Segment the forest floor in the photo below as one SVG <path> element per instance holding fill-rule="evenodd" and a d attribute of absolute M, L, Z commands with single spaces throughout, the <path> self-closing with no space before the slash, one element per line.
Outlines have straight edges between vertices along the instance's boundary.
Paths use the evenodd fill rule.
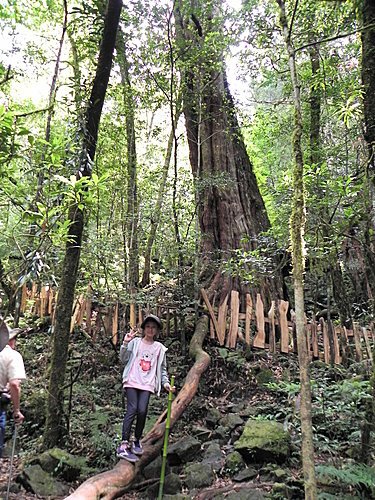
<path fill-rule="evenodd" d="M 243 402 L 256 409 L 256 418 L 281 422 L 292 436 L 292 452 L 287 464 L 282 465 L 288 472 L 291 481 L 301 481 L 299 402 L 298 365 L 295 355 L 270 355 L 264 352 L 254 352 L 240 345 L 237 350 L 222 348 L 209 339 L 205 348 L 211 356 L 211 364 L 202 377 L 197 394 L 171 432 L 170 443 L 175 442 L 183 436 L 194 435 L 197 426 L 204 427 L 207 411 L 214 407 L 224 415 Z M 321 498 L 372 498 L 371 482 L 375 475 L 374 468 L 364 468 L 359 463 L 361 440 L 360 430 L 368 402 L 371 397 L 369 380 L 371 369 L 369 362 L 353 363 L 348 367 L 326 365 L 318 361 L 312 364 L 312 380 L 316 463 L 328 467 L 324 473 L 333 487 L 332 491 Z M 112 467 L 117 462 L 114 451 L 119 441 L 124 405 L 121 388 L 121 368 L 118 358 L 118 350 L 105 338 L 98 339 L 95 344 L 79 332 L 74 332 L 70 348 L 67 377 L 67 415 L 70 431 L 65 447 L 72 454 L 85 456 L 91 469 L 99 472 Z M 42 498 L 18 489 L 14 482 L 25 466 L 36 453 L 42 450 L 42 438 L 47 387 L 47 347 L 50 336 L 47 332 L 30 331 L 27 337 L 19 339 L 18 348 L 24 357 L 28 378 L 23 391 L 23 408 L 26 418 L 17 438 L 19 451 L 14 460 L 9 500 Z M 169 347 L 168 358 L 169 372 L 175 374 L 177 391 L 182 387 L 185 376 L 193 362 L 182 354 L 179 339 L 171 338 L 162 341 Z M 151 428 L 160 413 L 165 409 L 167 400 L 166 395 L 151 399 L 146 430 Z M 0 499 L 4 498 L 9 477 L 10 459 L 5 457 L 0 463 Z M 232 478 L 224 469 L 211 487 L 219 489 L 232 484 Z M 146 498 L 142 492 L 129 492 L 121 499 Z M 260 487 L 266 494 L 271 489 L 269 481 L 261 482 L 258 477 Z M 287 498 L 281 496 L 273 495 L 269 498 Z M 12 429 L 7 429 L 9 441 Z M 223 448 L 230 450 L 231 443 Z M 349 485 L 344 477 L 350 478 Z M 72 490 L 77 486 L 70 483 Z"/>

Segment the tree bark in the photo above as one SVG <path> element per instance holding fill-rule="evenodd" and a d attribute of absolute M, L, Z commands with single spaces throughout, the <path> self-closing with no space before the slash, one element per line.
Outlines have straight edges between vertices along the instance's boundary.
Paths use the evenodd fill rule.
<path fill-rule="evenodd" d="M 234 249 L 248 251 L 256 249 L 258 236 L 270 228 L 270 224 L 238 123 L 233 100 L 228 86 L 222 51 L 210 42 L 216 32 L 222 28 L 216 24 L 218 17 L 215 9 L 219 9 L 222 0 L 213 1 L 214 6 L 205 3 L 179 0 L 175 11 L 177 40 L 181 50 L 181 57 L 183 61 L 182 76 L 185 85 L 184 100 L 184 110 L 191 165 L 197 194 L 197 207 L 201 236 L 200 248 L 202 264 L 201 283 L 208 288 L 208 294 L 211 299 L 215 291 L 220 291 L 221 302 L 232 287 L 241 288 L 241 280 L 223 273 L 223 264 L 233 256 Z M 270 299 L 282 298 L 282 279 L 279 270 L 275 270 L 272 279 L 262 277 L 252 285 L 254 292 L 259 291 L 262 295 L 265 302 L 270 304 Z"/>
<path fill-rule="evenodd" d="M 364 89 L 363 101 L 364 119 L 364 137 L 367 145 L 368 157 L 364 187 L 365 198 L 367 202 L 364 211 L 366 215 L 365 218 L 364 253 L 368 282 L 371 292 L 370 300 L 373 314 L 375 310 L 375 235 L 375 153 L 375 30 L 374 26 L 375 22 L 375 2 L 372 0 L 363 0 L 362 7 L 362 22 L 365 29 L 362 30 L 362 81 Z"/>
<path fill-rule="evenodd" d="M 110 500 L 121 496 L 126 490 L 142 469 L 159 455 L 163 442 L 165 427 L 166 411 L 159 418 L 155 425 L 142 441 L 144 453 L 135 466 L 125 460 L 120 460 L 112 470 L 105 472 L 88 479 L 74 492 L 65 500 L 95 500 L 99 499 Z M 203 316 L 197 322 L 196 329 L 190 344 L 190 355 L 195 361 L 192 367 L 186 377 L 184 385 L 172 404 L 171 416 L 171 420 L 170 424 L 172 428 L 196 394 L 201 376 L 206 370 L 210 363 L 210 357 L 202 348 L 203 342 L 207 334 L 208 328 L 208 317 Z"/>
<path fill-rule="evenodd" d="M 302 458 L 305 487 L 305 499 L 310 500 L 315 500 L 317 496 L 316 478 L 315 473 L 312 422 L 311 388 L 310 383 L 308 346 L 305 325 L 304 300 L 304 273 L 305 265 L 304 244 L 305 210 L 304 183 L 304 166 L 302 144 L 303 127 L 300 88 L 296 65 L 295 53 L 291 38 L 292 26 L 288 26 L 284 0 L 276 0 L 280 9 L 280 22 L 288 54 L 291 79 L 293 90 L 295 117 L 295 126 L 293 134 L 293 149 L 295 158 L 293 176 L 293 195 L 292 212 L 290 226 L 290 232 L 292 248 L 293 274 L 297 339 L 301 390 L 301 403 L 300 407 L 302 442 Z"/>
<path fill-rule="evenodd" d="M 64 388 L 70 329 L 71 316 L 78 271 L 84 222 L 84 212 L 79 204 L 75 203 L 71 207 L 68 215 L 70 223 L 65 255 L 62 267 L 62 275 L 55 315 L 54 330 L 52 341 L 52 349 L 46 420 L 44 439 L 44 445 L 49 448 L 57 445 L 66 433 L 66 424 L 64 420 Z M 110 74 L 115 43 L 116 32 L 119 21 L 122 4 L 122 0 L 109 0 L 105 19 L 103 35 L 98 60 L 97 68 L 86 116 L 81 158 L 77 177 L 91 177 L 91 171 L 96 149 L 98 132 L 101 114 Z"/>

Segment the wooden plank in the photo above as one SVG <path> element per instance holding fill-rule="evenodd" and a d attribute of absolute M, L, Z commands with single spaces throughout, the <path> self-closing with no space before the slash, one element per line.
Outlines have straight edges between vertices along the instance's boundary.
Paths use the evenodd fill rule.
<path fill-rule="evenodd" d="M 239 303 L 239 292 L 232 289 L 231 294 L 231 306 L 230 304 L 231 312 L 231 316 L 228 336 L 227 343 L 229 348 L 235 348 L 237 340 L 238 332 L 238 327 Z"/>
<path fill-rule="evenodd" d="M 129 322 L 130 326 L 132 329 L 136 327 L 136 310 L 135 303 L 131 303 L 130 306 L 130 317 Z"/>
<path fill-rule="evenodd" d="M 275 321 L 275 302 L 276 301 L 272 300 L 270 309 L 268 313 L 268 317 L 270 321 L 269 340 L 269 349 L 271 353 L 277 352 L 276 351 L 276 342 Z"/>
<path fill-rule="evenodd" d="M 40 316 L 41 318 L 45 317 L 47 311 L 48 297 L 48 290 L 46 286 L 43 286 L 41 287 L 40 298 L 41 303 L 40 308 Z"/>
<path fill-rule="evenodd" d="M 170 319 L 171 315 L 170 313 L 170 309 L 171 308 L 167 307 L 166 322 L 165 333 L 166 331 L 166 337 L 169 337 L 170 335 Z M 141 320 L 139 324 L 143 323 L 142 322 Z M 141 307 L 140 310 L 141 312 Z"/>
<path fill-rule="evenodd" d="M 81 294 L 79 298 L 80 307 L 79 312 L 78 316 L 77 314 L 76 324 L 80 326 L 82 325 L 83 320 L 86 310 L 85 298 L 83 294 Z"/>
<path fill-rule="evenodd" d="M 251 321 L 252 313 L 252 301 L 251 296 L 248 292 L 246 295 L 246 302 L 245 323 L 245 340 L 247 345 L 250 346 L 251 339 L 250 336 Z"/>
<path fill-rule="evenodd" d="M 348 362 L 348 349 L 347 336 L 346 332 L 345 327 L 340 326 L 339 329 L 340 336 L 340 340 L 339 342 L 341 347 L 342 359 L 342 363 L 345 367 L 346 366 Z"/>
<path fill-rule="evenodd" d="M 72 333 L 73 332 L 77 317 L 79 313 L 80 307 L 79 299 L 77 299 L 74 305 L 73 313 L 71 317 L 70 328 L 70 333 Z"/>
<path fill-rule="evenodd" d="M 342 360 L 341 360 L 339 344 L 338 335 L 333 325 L 332 321 L 330 322 L 331 326 L 331 330 L 333 338 L 334 354 L 334 364 L 340 364 Z"/>
<path fill-rule="evenodd" d="M 24 313 L 26 308 L 28 296 L 28 292 L 27 285 L 25 284 L 23 284 L 22 289 L 21 301 L 20 310 L 21 313 Z"/>
<path fill-rule="evenodd" d="M 328 334 L 327 330 L 327 326 L 324 320 L 324 318 L 320 318 L 320 321 L 323 338 L 324 358 L 325 363 L 329 364 L 330 362 L 330 348 Z"/>
<path fill-rule="evenodd" d="M 218 322 L 215 315 L 213 308 L 209 300 L 206 292 L 204 288 L 201 288 L 201 294 L 208 310 L 215 329 L 218 336 L 218 331 L 219 327 Z"/>
<path fill-rule="evenodd" d="M 254 338 L 253 347 L 261 348 L 265 348 L 265 331 L 264 312 L 264 308 L 260 293 L 258 293 L 256 299 L 255 314 L 256 318 L 257 332 Z"/>
<path fill-rule="evenodd" d="M 314 360 L 319 358 L 319 348 L 318 344 L 317 327 L 315 320 L 314 319 L 311 323 L 311 330 L 312 350 Z"/>
<path fill-rule="evenodd" d="M 220 346 L 224 345 L 225 340 L 226 326 L 227 305 L 228 297 L 229 299 L 229 294 L 227 294 L 223 301 L 219 306 L 218 313 L 218 327 L 217 334 Z"/>
<path fill-rule="evenodd" d="M 117 345 L 118 343 L 118 320 L 119 304 L 117 301 L 114 307 L 113 317 L 112 328 L 112 341 L 114 345 Z"/>
<path fill-rule="evenodd" d="M 280 351 L 283 353 L 289 353 L 289 331 L 287 318 L 287 314 L 289 303 L 288 301 L 280 300 L 279 303 L 279 312 L 280 332 L 281 336 L 280 343 Z"/>
<path fill-rule="evenodd" d="M 353 323 L 353 329 L 355 345 L 356 355 L 355 357 L 357 362 L 363 361 L 362 360 L 362 351 L 361 346 L 360 329 L 359 325 L 357 323 Z"/>
<path fill-rule="evenodd" d="M 143 320 L 143 311 L 141 306 L 139 306 L 138 311 L 138 325 L 140 326 L 142 324 Z M 167 310 L 169 313 L 169 308 Z"/>
<path fill-rule="evenodd" d="M 372 359 L 372 355 L 371 348 L 369 340 L 368 332 L 366 327 L 362 327 L 362 333 L 365 341 L 367 357 L 370 361 Z"/>
<path fill-rule="evenodd" d="M 48 301 L 47 312 L 49 316 L 51 316 L 53 311 L 54 305 L 54 301 L 55 297 L 54 290 L 51 286 L 49 289 L 48 297 Z"/>

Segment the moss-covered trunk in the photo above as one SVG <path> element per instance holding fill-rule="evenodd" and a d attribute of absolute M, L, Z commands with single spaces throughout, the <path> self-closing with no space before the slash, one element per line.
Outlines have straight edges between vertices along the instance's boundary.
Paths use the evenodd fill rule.
<path fill-rule="evenodd" d="M 296 65 L 295 53 L 291 39 L 291 33 L 286 16 L 284 0 L 276 0 L 280 8 L 280 22 L 289 58 L 289 65 L 293 91 L 295 114 L 295 126 L 293 138 L 294 163 L 293 178 L 293 194 L 292 213 L 290 223 L 290 234 L 292 246 L 293 276 L 297 338 L 301 391 L 301 403 L 300 408 L 302 439 L 302 457 L 305 486 L 305 496 L 306 500 L 312 500 L 317 498 L 312 426 L 311 394 L 307 337 L 305 326 L 304 299 L 304 272 L 305 264 L 304 241 L 305 213 L 304 180 L 304 166 L 302 144 L 302 136 L 303 128 L 300 89 Z"/>

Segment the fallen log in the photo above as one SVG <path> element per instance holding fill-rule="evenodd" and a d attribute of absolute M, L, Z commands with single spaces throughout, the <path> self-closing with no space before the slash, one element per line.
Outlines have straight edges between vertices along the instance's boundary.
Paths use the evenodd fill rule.
<path fill-rule="evenodd" d="M 163 442 L 165 427 L 166 411 L 159 418 L 151 430 L 142 441 L 144 453 L 140 459 L 135 465 L 125 460 L 120 460 L 113 469 L 99 474 L 88 479 L 64 500 L 111 500 L 119 497 L 125 492 L 141 470 L 159 455 Z M 202 316 L 197 323 L 195 332 L 190 343 L 189 354 L 195 361 L 192 367 L 187 374 L 184 385 L 172 403 L 171 418 L 170 424 L 171 428 L 180 417 L 195 395 L 197 391 L 201 376 L 210 365 L 210 356 L 203 350 L 202 345 L 208 330 L 208 316 Z"/>

